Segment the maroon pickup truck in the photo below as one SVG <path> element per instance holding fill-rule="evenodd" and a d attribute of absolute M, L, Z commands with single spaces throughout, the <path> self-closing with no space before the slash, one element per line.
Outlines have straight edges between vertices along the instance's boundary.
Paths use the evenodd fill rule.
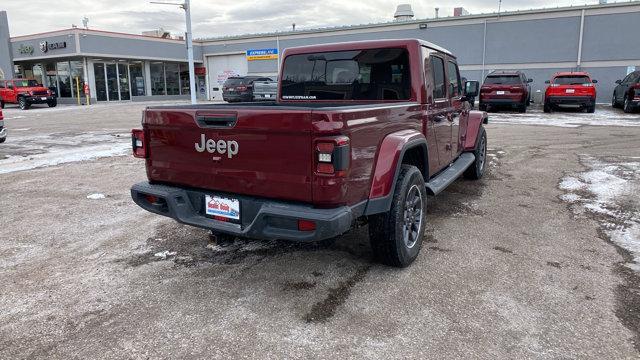
<path fill-rule="evenodd" d="M 295 241 L 320 241 L 341 235 L 361 221 L 368 221 L 371 246 L 378 260 L 392 266 L 409 266 L 419 253 L 425 228 L 427 196 L 438 194 L 461 175 L 478 180 L 485 170 L 487 138 L 482 124 L 487 122 L 486 112 L 470 111 L 468 99 L 478 94 L 464 94 L 455 56 L 445 49 L 421 40 L 385 40 L 311 46 L 287 49 L 283 57 L 277 101 L 234 105 L 220 104 L 149 107 L 143 112 L 142 129 L 132 132 L 133 153 L 136 157 L 145 158 L 148 181 L 134 185 L 131 190 L 132 199 L 145 210 L 173 218 L 182 223 L 209 229 L 218 236 L 237 236 L 258 239 L 279 239 Z"/>

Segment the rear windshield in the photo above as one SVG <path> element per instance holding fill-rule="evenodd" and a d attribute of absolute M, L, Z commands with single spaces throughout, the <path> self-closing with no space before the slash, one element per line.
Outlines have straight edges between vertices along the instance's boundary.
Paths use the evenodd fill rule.
<path fill-rule="evenodd" d="M 498 84 L 513 85 L 520 84 L 521 80 L 519 76 L 515 75 L 505 75 L 501 76 L 488 76 L 485 81 L 485 84 Z"/>
<path fill-rule="evenodd" d="M 578 85 L 587 83 L 591 83 L 589 77 L 585 76 L 559 76 L 554 79 L 553 83 L 555 84 L 564 85 Z"/>
<path fill-rule="evenodd" d="M 283 100 L 407 100 L 411 98 L 411 85 L 408 53 L 406 49 L 392 48 L 380 48 L 382 49 L 358 50 L 315 53 L 288 56 L 284 62 L 281 90 Z"/>
<path fill-rule="evenodd" d="M 38 86 L 38 82 L 35 80 L 14 80 L 15 86 L 18 87 L 34 87 Z"/>
<path fill-rule="evenodd" d="M 247 85 L 251 83 L 251 82 L 255 80 L 255 78 L 229 78 L 225 81 L 224 86 Z"/>

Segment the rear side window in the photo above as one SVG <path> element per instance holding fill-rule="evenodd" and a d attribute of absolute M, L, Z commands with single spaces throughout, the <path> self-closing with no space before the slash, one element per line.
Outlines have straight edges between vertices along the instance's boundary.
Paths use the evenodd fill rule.
<path fill-rule="evenodd" d="M 5 88 L 5 82 L 4 81 L 0 81 L 0 88 Z"/>
<path fill-rule="evenodd" d="M 591 83 L 591 80 L 586 76 L 578 75 L 580 76 L 572 75 L 570 76 L 559 76 L 555 78 L 553 82 L 554 84 L 563 85 L 579 85 L 589 83 Z"/>
<path fill-rule="evenodd" d="M 450 97 L 456 97 L 461 95 L 462 91 L 462 87 L 461 83 L 457 64 L 453 62 L 449 61 L 448 64 L 449 91 Z"/>
<path fill-rule="evenodd" d="M 285 60 L 283 67 L 281 94 L 283 100 L 407 100 L 411 98 L 411 84 L 408 53 L 406 49 L 396 48 L 375 49 L 323 52 L 288 56 Z"/>
<path fill-rule="evenodd" d="M 493 84 L 498 85 L 502 84 L 507 85 L 516 85 L 521 84 L 521 80 L 520 76 L 516 75 L 491 75 L 486 78 L 484 83 L 487 84 Z"/>
<path fill-rule="evenodd" d="M 446 98 L 446 83 L 445 76 L 444 63 L 443 59 L 438 57 L 432 56 L 430 60 L 431 64 L 431 71 L 434 85 L 433 94 L 434 99 Z"/>
<path fill-rule="evenodd" d="M 240 78 L 228 78 L 224 84 L 224 86 L 229 86 L 244 85 L 249 84 L 252 79 Z"/>
<path fill-rule="evenodd" d="M 11 81 L 7 81 L 6 84 L 7 88 L 9 89 L 13 89 L 14 87 L 12 82 Z"/>

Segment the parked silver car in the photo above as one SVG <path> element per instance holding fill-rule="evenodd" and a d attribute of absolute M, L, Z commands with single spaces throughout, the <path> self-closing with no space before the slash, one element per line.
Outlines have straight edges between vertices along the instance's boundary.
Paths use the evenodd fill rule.
<path fill-rule="evenodd" d="M 267 101 L 276 99 L 278 88 L 278 81 L 254 81 L 253 98 L 254 101 L 261 101 L 265 100 Z"/>

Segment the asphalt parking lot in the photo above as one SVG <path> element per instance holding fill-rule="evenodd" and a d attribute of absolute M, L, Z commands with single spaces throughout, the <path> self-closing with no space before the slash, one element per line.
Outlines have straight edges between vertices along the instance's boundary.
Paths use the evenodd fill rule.
<path fill-rule="evenodd" d="M 526 114 L 492 113 L 488 126 L 490 169 L 480 182 L 460 180 L 437 197 L 429 198 L 428 223 L 423 250 L 413 266 L 400 270 L 372 263 L 366 227 L 355 229 L 328 247 L 244 240 L 222 246 L 211 241 L 206 231 L 182 225 L 139 209 L 130 199 L 129 186 L 146 178 L 143 161 L 129 156 L 129 130 L 139 125 L 143 104 L 120 104 L 111 106 L 39 108 L 24 111 L 9 107 L 4 111 L 9 137 L 0 147 L 0 358 L 301 358 L 325 358 L 636 359 L 640 356 L 640 199 L 640 116 L 601 106 L 594 113 L 544 113 L 536 108 Z"/>

